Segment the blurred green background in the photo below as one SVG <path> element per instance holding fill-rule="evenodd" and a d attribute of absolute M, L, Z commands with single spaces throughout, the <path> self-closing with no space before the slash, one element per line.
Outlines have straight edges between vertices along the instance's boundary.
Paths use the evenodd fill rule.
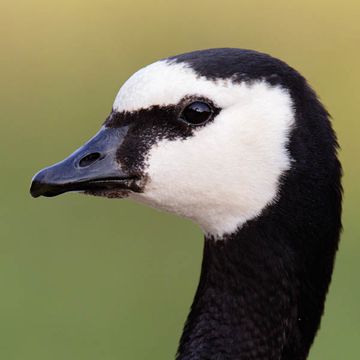
<path fill-rule="evenodd" d="M 28 192 L 31 177 L 39 169 L 63 158 L 94 134 L 109 112 L 118 88 L 137 69 L 160 58 L 195 49 L 224 46 L 250 48 L 266 52 L 283 59 L 305 75 L 330 112 L 342 147 L 341 156 L 345 172 L 344 231 L 323 322 L 310 356 L 311 360 L 360 359 L 359 226 L 359 184 L 360 180 L 359 105 L 360 1 L 228 1 L 145 1 L 116 0 L 90 1 L 81 0 L 49 1 L 0 0 L 1 139 L 0 144 L 1 181 L 0 200 L 0 358 L 8 360 L 54 360 L 173 359 L 182 329 L 198 280 L 202 249 L 201 231 L 191 222 L 127 201 L 113 201 L 70 194 L 54 199 L 32 199 Z"/>

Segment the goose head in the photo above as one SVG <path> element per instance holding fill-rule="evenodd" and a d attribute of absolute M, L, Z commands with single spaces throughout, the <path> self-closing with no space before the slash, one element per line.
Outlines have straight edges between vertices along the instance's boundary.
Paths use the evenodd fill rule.
<path fill-rule="evenodd" d="M 53 196 L 68 191 L 83 191 L 89 194 L 112 197 L 129 197 L 152 206 L 187 217 L 199 224 L 205 233 L 218 237 L 232 232 L 247 221 L 256 217 L 268 206 L 276 201 L 280 189 L 281 179 L 294 161 L 288 149 L 290 133 L 295 124 L 295 111 L 289 88 L 282 85 L 281 76 L 270 59 L 266 69 L 258 69 L 258 74 L 249 73 L 257 57 L 261 60 L 262 55 L 242 51 L 243 63 L 236 63 L 236 54 L 228 51 L 214 50 L 193 53 L 158 61 L 138 71 L 122 86 L 115 100 L 111 113 L 97 135 L 64 161 L 42 171 L 35 176 L 31 191 L 34 196 Z"/>
<path fill-rule="evenodd" d="M 254 51 L 238 49 L 210 49 L 180 55 L 157 61 L 133 74 L 119 90 L 110 114 L 96 135 L 66 159 L 37 173 L 31 185 L 31 196 L 54 196 L 71 191 L 112 198 L 128 197 L 156 208 L 189 218 L 202 228 L 206 239 L 201 280 L 179 349 L 178 359 L 305 359 L 319 324 L 330 279 L 341 226 L 341 168 L 336 156 L 337 144 L 327 113 L 306 81 L 299 73 L 278 59 Z"/>

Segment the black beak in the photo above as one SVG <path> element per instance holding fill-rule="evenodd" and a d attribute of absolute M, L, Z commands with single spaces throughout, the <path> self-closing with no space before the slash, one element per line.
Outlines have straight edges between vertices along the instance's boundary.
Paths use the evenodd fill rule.
<path fill-rule="evenodd" d="M 50 197 L 71 191 L 82 191 L 91 193 L 95 195 L 103 193 L 107 191 L 118 191 L 131 190 L 137 177 L 128 173 L 122 169 L 116 158 L 117 151 L 125 137 L 128 129 L 126 126 L 119 128 L 102 128 L 96 135 L 80 148 L 64 160 L 42 170 L 36 174 L 32 180 L 30 192 L 33 197 L 45 196 Z"/>

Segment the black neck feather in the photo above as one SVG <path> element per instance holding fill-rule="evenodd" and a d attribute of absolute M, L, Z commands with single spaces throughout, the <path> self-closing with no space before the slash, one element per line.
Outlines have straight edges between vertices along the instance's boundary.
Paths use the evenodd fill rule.
<path fill-rule="evenodd" d="M 331 245 L 331 249 L 325 249 L 321 246 L 314 246 L 314 254 L 309 254 L 306 250 L 299 252 L 297 241 L 289 233 L 287 238 L 281 230 L 272 234 L 268 232 L 270 224 L 262 226 L 250 224 L 234 235 L 218 241 L 210 238 L 205 239 L 204 253 L 200 283 L 181 339 L 177 360 L 212 359 L 216 360 L 235 359 L 302 360 L 306 358 L 320 321 L 327 289 L 330 280 L 336 246 L 336 241 Z"/>
<path fill-rule="evenodd" d="M 205 239 L 204 255 L 200 282 L 191 311 L 181 341 L 178 360 L 209 359 L 280 359 L 299 315 L 296 305 L 297 290 L 296 277 L 291 265 L 295 260 L 290 252 L 284 259 L 282 245 L 271 247 L 265 234 L 258 233 L 251 237 L 238 234 L 225 240 L 217 241 L 210 239 Z"/>

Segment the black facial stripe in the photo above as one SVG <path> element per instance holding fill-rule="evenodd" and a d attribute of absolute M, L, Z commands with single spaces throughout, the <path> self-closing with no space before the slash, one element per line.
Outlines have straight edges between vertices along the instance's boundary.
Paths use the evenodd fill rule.
<path fill-rule="evenodd" d="M 142 109 L 131 112 L 118 112 L 113 110 L 106 120 L 103 126 L 110 128 L 116 128 L 125 126 L 129 126 L 132 128 L 140 128 L 145 132 L 150 128 L 158 127 L 158 135 L 166 134 L 171 136 L 171 133 L 176 134 L 181 134 L 186 137 L 192 133 L 191 128 L 178 121 L 178 117 L 181 112 L 182 107 L 178 105 L 170 105 L 168 106 L 153 106 L 147 109 Z"/>
<path fill-rule="evenodd" d="M 154 105 L 149 108 L 136 110 L 131 112 L 125 111 L 119 112 L 113 109 L 105 121 L 104 124 L 105 127 L 114 128 L 129 125 L 144 118 L 149 118 L 149 119 L 153 117 L 164 118 L 165 115 L 168 120 L 176 121 L 180 118 L 181 113 L 185 107 L 193 102 L 199 101 L 200 102 L 204 102 L 208 104 L 212 107 L 215 117 L 221 110 L 221 108 L 211 100 L 201 95 L 188 95 L 183 98 L 178 104 L 174 105 L 170 105 L 164 106 Z"/>
<path fill-rule="evenodd" d="M 183 107 L 178 105 L 162 106 L 154 106 L 148 109 L 143 109 L 132 112 L 112 112 L 104 123 L 105 127 L 115 128 L 117 127 L 130 126 L 126 138 L 117 151 L 117 158 L 123 168 L 131 172 L 144 175 L 144 169 L 147 156 L 151 147 L 158 142 L 164 139 L 172 140 L 188 138 L 193 135 L 194 129 L 183 122 L 177 119 Z"/>

